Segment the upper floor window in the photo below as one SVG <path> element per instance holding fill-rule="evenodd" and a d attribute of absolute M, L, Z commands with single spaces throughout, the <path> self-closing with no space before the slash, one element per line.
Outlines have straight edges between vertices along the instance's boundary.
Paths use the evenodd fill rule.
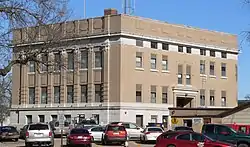
<path fill-rule="evenodd" d="M 74 103 L 74 92 L 73 85 L 68 85 L 67 88 L 67 103 Z"/>
<path fill-rule="evenodd" d="M 136 42 L 136 46 L 143 47 L 143 40 L 137 39 Z"/>
<path fill-rule="evenodd" d="M 191 66 L 190 65 L 186 65 L 186 85 L 191 85 Z"/>
<path fill-rule="evenodd" d="M 29 104 L 35 104 L 35 87 L 29 87 L 28 91 L 29 89 Z"/>
<path fill-rule="evenodd" d="M 68 52 L 67 54 L 68 58 L 67 57 L 68 63 L 68 67 L 67 65 L 68 69 L 69 70 L 73 70 L 74 68 L 74 55 L 73 50 L 72 52 Z"/>
<path fill-rule="evenodd" d="M 162 50 L 169 50 L 169 44 L 163 43 L 162 44 Z"/>
<path fill-rule="evenodd" d="M 41 90 L 41 104 L 47 104 L 48 102 L 47 91 L 47 87 L 42 87 Z"/>
<path fill-rule="evenodd" d="M 205 106 L 205 89 L 201 89 L 200 92 L 200 106 Z"/>
<path fill-rule="evenodd" d="M 226 77 L 227 76 L 226 73 L 226 63 L 221 63 L 221 76 Z"/>
<path fill-rule="evenodd" d="M 136 102 L 142 102 L 142 85 L 140 84 L 136 84 Z"/>
<path fill-rule="evenodd" d="M 100 51 L 96 52 L 95 53 L 95 68 L 101 68 L 102 66 L 102 59 L 103 53 Z"/>
<path fill-rule="evenodd" d="M 168 69 L 168 57 L 163 55 L 162 58 L 162 70 L 167 71 Z"/>
<path fill-rule="evenodd" d="M 226 104 L 226 91 L 221 91 L 221 106 L 224 106 L 225 108 Z"/>
<path fill-rule="evenodd" d="M 151 42 L 151 48 L 157 49 L 158 47 L 157 42 Z"/>
<path fill-rule="evenodd" d="M 151 86 L 151 103 L 156 103 L 156 86 Z"/>
<path fill-rule="evenodd" d="M 60 86 L 54 86 L 54 103 L 60 103 Z"/>
<path fill-rule="evenodd" d="M 210 90 L 210 106 L 214 106 L 215 104 L 215 90 Z"/>
<path fill-rule="evenodd" d="M 215 62 L 210 62 L 210 75 L 215 75 Z"/>
<path fill-rule="evenodd" d="M 200 60 L 200 74 L 205 74 L 206 73 L 205 70 L 205 60 Z"/>
<path fill-rule="evenodd" d="M 214 50 L 210 50 L 210 55 L 211 57 L 215 57 L 215 51 Z"/>
<path fill-rule="evenodd" d="M 81 63 L 80 67 L 82 68 L 80 69 L 87 69 L 88 67 L 88 51 L 81 51 L 81 62 L 79 63 Z"/>
<path fill-rule="evenodd" d="M 200 49 L 200 55 L 206 56 L 206 50 L 204 49 Z"/>
<path fill-rule="evenodd" d="M 103 102 L 102 91 L 102 85 L 100 84 L 95 84 L 95 102 Z"/>
<path fill-rule="evenodd" d="M 178 46 L 178 52 L 183 52 L 183 46 Z"/>
<path fill-rule="evenodd" d="M 136 67 L 138 68 L 142 68 L 142 63 L 143 59 L 142 54 L 141 52 L 137 52 L 136 55 Z"/>
<path fill-rule="evenodd" d="M 186 52 L 190 54 L 192 53 L 192 48 L 190 47 L 186 47 Z"/>
<path fill-rule="evenodd" d="M 85 85 L 81 85 L 81 102 L 84 103 L 88 103 L 88 89 L 87 84 Z"/>
<path fill-rule="evenodd" d="M 35 65 L 35 61 L 30 61 L 29 64 L 29 72 L 35 72 L 36 68 Z"/>
<path fill-rule="evenodd" d="M 151 69 L 156 69 L 156 60 L 157 62 L 156 55 L 155 54 L 151 54 L 151 62 L 150 60 L 151 64 Z"/>
<path fill-rule="evenodd" d="M 163 86 L 162 89 L 162 103 L 168 103 L 168 87 L 167 86 Z"/>
<path fill-rule="evenodd" d="M 49 63 L 48 58 L 48 54 L 42 54 L 42 62 L 41 60 L 42 64 L 41 71 L 47 71 L 48 69 L 48 61 Z"/>
<path fill-rule="evenodd" d="M 61 61 L 62 63 L 61 58 L 61 54 L 59 53 L 55 53 L 54 56 L 54 71 L 59 71 L 60 69 L 60 65 L 62 64 Z"/>
<path fill-rule="evenodd" d="M 183 65 L 179 64 L 178 67 L 178 84 L 183 84 Z"/>
<path fill-rule="evenodd" d="M 225 52 L 221 52 L 221 58 L 227 58 L 227 53 Z"/>

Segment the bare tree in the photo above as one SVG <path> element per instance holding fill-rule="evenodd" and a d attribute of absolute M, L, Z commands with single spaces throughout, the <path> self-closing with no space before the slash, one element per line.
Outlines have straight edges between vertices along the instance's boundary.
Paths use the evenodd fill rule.
<path fill-rule="evenodd" d="M 250 100 L 250 94 L 248 94 L 244 97 L 245 99 L 246 100 Z"/>
<path fill-rule="evenodd" d="M 11 105 L 12 89 L 12 76 L 10 72 L 8 75 L 4 77 L 0 77 L 0 122 L 2 127 L 4 121 L 9 115 L 9 109 Z"/>
<path fill-rule="evenodd" d="M 33 61 L 37 64 L 41 63 L 48 65 L 49 62 L 44 63 L 36 57 L 39 55 L 45 53 L 51 52 L 50 48 L 55 45 L 59 43 L 62 38 L 62 28 L 61 24 L 67 20 L 69 16 L 69 12 L 66 7 L 68 0 L 0 0 L 0 56 L 2 65 L 0 67 L 0 76 L 6 76 L 10 72 L 13 65 L 17 64 L 26 65 L 29 61 Z M 34 48 L 34 43 L 38 48 Z M 12 58 L 11 53 L 14 53 Z"/>

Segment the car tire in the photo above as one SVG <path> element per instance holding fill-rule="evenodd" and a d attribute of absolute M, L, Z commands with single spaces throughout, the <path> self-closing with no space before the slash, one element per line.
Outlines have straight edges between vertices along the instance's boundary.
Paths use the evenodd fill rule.
<path fill-rule="evenodd" d="M 166 147 L 177 147 L 174 145 L 169 145 Z"/>
<path fill-rule="evenodd" d="M 243 144 L 240 144 L 236 147 L 250 147 L 246 144 L 242 143 Z"/>

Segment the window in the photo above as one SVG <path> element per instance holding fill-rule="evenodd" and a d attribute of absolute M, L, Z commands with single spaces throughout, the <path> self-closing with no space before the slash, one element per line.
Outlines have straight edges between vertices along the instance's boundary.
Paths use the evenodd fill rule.
<path fill-rule="evenodd" d="M 169 44 L 163 43 L 162 44 L 162 50 L 169 50 Z"/>
<path fill-rule="evenodd" d="M 203 133 L 210 134 L 214 134 L 214 129 L 215 129 L 214 125 L 205 125 L 204 128 L 205 126 L 204 131 Z"/>
<path fill-rule="evenodd" d="M 81 51 L 81 62 L 79 63 L 81 63 L 80 67 L 82 68 L 80 69 L 87 69 L 88 67 L 88 51 Z"/>
<path fill-rule="evenodd" d="M 205 60 L 200 60 L 200 74 L 205 74 Z"/>
<path fill-rule="evenodd" d="M 56 115 L 51 115 L 52 121 L 57 121 L 58 120 L 58 116 Z"/>
<path fill-rule="evenodd" d="M 244 133 L 246 133 L 247 129 L 247 127 L 245 126 L 240 126 L 239 128 L 239 132 Z"/>
<path fill-rule="evenodd" d="M 88 89 L 87 85 L 81 85 L 81 102 L 84 103 L 88 103 Z"/>
<path fill-rule="evenodd" d="M 204 49 L 200 49 L 200 55 L 206 56 L 206 50 Z"/>
<path fill-rule="evenodd" d="M 71 124 L 71 115 L 65 115 L 66 122 L 69 124 Z"/>
<path fill-rule="evenodd" d="M 190 134 L 188 132 L 187 134 L 184 134 L 177 136 L 178 141 L 179 140 L 190 140 Z"/>
<path fill-rule="evenodd" d="M 136 46 L 143 47 L 143 40 L 138 40 L 140 39 L 136 40 Z"/>
<path fill-rule="evenodd" d="M 45 121 L 45 116 L 43 115 L 38 115 L 39 119 L 39 122 L 44 123 Z"/>
<path fill-rule="evenodd" d="M 136 54 L 136 67 L 138 68 L 142 68 L 142 62 L 143 58 L 142 57 L 142 53 L 138 52 Z"/>
<path fill-rule="evenodd" d="M 136 102 L 142 102 L 142 85 L 140 84 L 136 84 Z"/>
<path fill-rule="evenodd" d="M 28 124 L 32 123 L 32 115 L 26 115 L 26 123 Z"/>
<path fill-rule="evenodd" d="M 60 69 L 60 65 L 62 64 L 61 61 L 61 54 L 59 53 L 55 53 L 54 56 L 54 71 L 59 71 Z"/>
<path fill-rule="evenodd" d="M 164 86 L 162 88 L 162 103 L 166 104 L 167 102 L 168 104 L 168 87 Z"/>
<path fill-rule="evenodd" d="M 203 142 L 205 141 L 205 136 L 201 135 L 202 134 L 192 133 L 192 141 Z"/>
<path fill-rule="evenodd" d="M 186 52 L 190 54 L 192 53 L 192 48 L 190 47 L 186 47 Z"/>
<path fill-rule="evenodd" d="M 223 136 L 224 133 L 228 133 L 231 134 L 231 129 L 230 131 L 229 127 L 225 126 L 218 126 L 216 127 L 218 134 L 222 134 Z"/>
<path fill-rule="evenodd" d="M 162 56 L 162 69 L 163 71 L 167 71 L 168 69 L 168 57 L 166 56 Z"/>
<path fill-rule="evenodd" d="M 178 46 L 178 52 L 183 52 L 183 46 Z"/>
<path fill-rule="evenodd" d="M 210 51 L 210 55 L 211 57 L 215 57 L 215 51 L 211 50 Z"/>
<path fill-rule="evenodd" d="M 151 86 L 151 103 L 156 103 L 156 86 Z"/>
<path fill-rule="evenodd" d="M 29 87 L 29 104 L 35 104 L 35 87 Z"/>
<path fill-rule="evenodd" d="M 191 85 L 191 66 L 190 65 L 186 65 L 186 85 Z"/>
<path fill-rule="evenodd" d="M 214 106 L 215 104 L 215 90 L 210 90 L 210 106 Z"/>
<path fill-rule="evenodd" d="M 104 130 L 104 128 L 102 127 L 94 127 L 96 128 L 92 128 L 91 131 L 92 132 L 103 132 Z"/>
<path fill-rule="evenodd" d="M 36 68 L 35 66 L 35 62 L 34 61 L 30 61 L 29 64 L 29 72 L 35 72 Z"/>
<path fill-rule="evenodd" d="M 42 60 L 41 58 L 42 64 L 41 71 L 45 72 L 46 71 L 48 70 L 48 65 L 47 67 L 48 61 L 48 54 L 42 54 Z"/>
<path fill-rule="evenodd" d="M 48 101 L 47 96 L 47 87 L 42 87 L 41 90 L 41 104 L 47 104 Z"/>
<path fill-rule="evenodd" d="M 221 52 L 221 58 L 227 58 L 227 53 L 225 52 Z"/>
<path fill-rule="evenodd" d="M 157 117 L 159 116 L 155 115 L 151 115 L 151 123 L 157 123 Z"/>
<path fill-rule="evenodd" d="M 60 86 L 54 86 L 54 103 L 60 103 Z"/>
<path fill-rule="evenodd" d="M 210 62 L 210 75 L 215 75 L 215 62 Z"/>
<path fill-rule="evenodd" d="M 129 123 L 129 128 L 132 129 L 136 129 L 137 127 L 135 124 Z"/>
<path fill-rule="evenodd" d="M 182 65 L 178 65 L 178 84 L 183 84 L 183 77 L 182 79 L 183 71 L 183 66 Z"/>
<path fill-rule="evenodd" d="M 221 91 L 221 106 L 225 107 L 226 105 L 226 91 Z"/>
<path fill-rule="evenodd" d="M 67 88 L 67 103 L 74 103 L 74 90 L 72 85 L 68 85 Z"/>
<path fill-rule="evenodd" d="M 156 69 L 156 55 L 155 54 L 151 54 L 151 69 Z"/>
<path fill-rule="evenodd" d="M 157 42 L 151 42 L 151 48 L 157 49 L 158 47 Z"/>
<path fill-rule="evenodd" d="M 101 68 L 102 66 L 102 61 L 103 53 L 100 51 L 96 52 L 95 53 L 95 68 Z"/>
<path fill-rule="evenodd" d="M 103 102 L 102 93 L 101 88 L 101 84 L 95 84 L 95 102 Z"/>
<path fill-rule="evenodd" d="M 68 67 L 67 65 L 68 69 L 69 70 L 74 70 L 74 53 L 73 52 L 69 52 L 67 53 L 68 59 Z"/>
<path fill-rule="evenodd" d="M 221 63 L 221 76 L 226 77 L 227 76 L 226 73 L 226 63 Z"/>
<path fill-rule="evenodd" d="M 200 106 L 205 106 L 205 89 L 201 89 L 200 92 Z"/>

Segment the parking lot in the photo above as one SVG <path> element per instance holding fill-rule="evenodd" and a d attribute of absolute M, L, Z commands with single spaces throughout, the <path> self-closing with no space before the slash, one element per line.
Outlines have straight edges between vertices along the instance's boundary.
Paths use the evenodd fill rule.
<path fill-rule="evenodd" d="M 0 147 L 25 147 L 25 145 L 24 140 L 21 140 L 21 139 L 17 142 L 2 142 L 0 143 Z M 129 143 L 129 147 L 152 147 L 155 145 L 153 144 L 141 144 L 137 142 L 131 141 Z M 55 146 L 53 147 L 61 147 L 61 142 L 60 138 L 56 138 L 55 141 Z M 95 144 L 93 143 L 92 147 L 107 147 L 109 146 L 104 146 L 100 144 Z M 110 145 L 110 147 L 122 147 L 120 146 L 114 145 Z M 64 147 L 66 147 L 66 141 L 64 137 Z"/>

